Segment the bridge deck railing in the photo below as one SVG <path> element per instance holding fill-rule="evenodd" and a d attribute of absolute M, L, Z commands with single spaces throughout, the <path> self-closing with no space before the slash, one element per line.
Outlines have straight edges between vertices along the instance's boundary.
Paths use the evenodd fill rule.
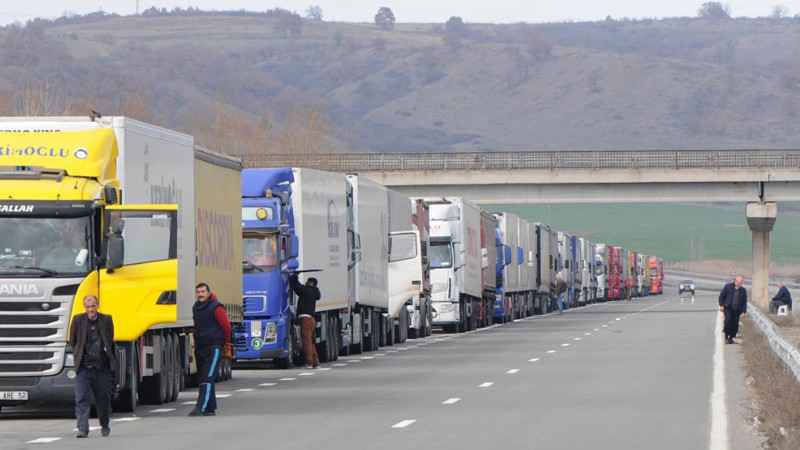
<path fill-rule="evenodd" d="M 342 153 L 320 154 L 254 154 L 236 155 L 243 158 L 246 167 L 277 167 L 284 166 L 303 167 L 340 172 L 445 171 L 450 170 L 479 171 L 548 170 L 578 169 L 587 170 L 629 169 L 683 169 L 768 168 L 800 168 L 800 150 L 719 150 L 714 151 L 611 151 L 507 152 L 416 153 Z"/>

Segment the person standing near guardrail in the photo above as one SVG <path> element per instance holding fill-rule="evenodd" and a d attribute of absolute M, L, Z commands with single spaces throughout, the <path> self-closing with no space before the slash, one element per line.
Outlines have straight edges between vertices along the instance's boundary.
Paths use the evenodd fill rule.
<path fill-rule="evenodd" d="M 740 276 L 731 283 L 726 284 L 721 291 L 718 300 L 720 311 L 724 313 L 724 330 L 726 344 L 735 344 L 734 337 L 738 334 L 739 320 L 740 317 L 745 317 L 747 308 L 747 291 L 742 285 L 744 279 Z"/>
<path fill-rule="evenodd" d="M 784 283 L 780 282 L 777 285 L 779 289 L 775 297 L 773 297 L 770 303 L 770 314 L 777 314 L 779 307 L 783 305 L 787 305 L 790 310 L 792 307 L 792 300 L 791 295 Z"/>

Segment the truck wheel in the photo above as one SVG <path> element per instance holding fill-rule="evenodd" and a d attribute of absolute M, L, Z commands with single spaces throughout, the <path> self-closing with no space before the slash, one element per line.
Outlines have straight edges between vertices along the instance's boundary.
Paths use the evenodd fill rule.
<path fill-rule="evenodd" d="M 172 333 L 172 354 L 174 367 L 172 385 L 172 395 L 169 401 L 173 402 L 176 401 L 182 388 L 183 370 L 181 363 L 180 352 L 179 338 L 176 333 Z"/>
<path fill-rule="evenodd" d="M 162 353 L 163 369 L 164 373 L 163 377 L 165 386 L 164 393 L 163 402 L 168 403 L 171 401 L 172 395 L 175 366 L 175 362 L 173 358 L 172 347 L 172 333 L 166 332 L 164 336 L 164 349 Z"/>
<path fill-rule="evenodd" d="M 163 400 L 165 397 L 165 390 L 166 390 L 163 373 L 163 372 L 147 377 L 144 377 L 140 386 L 142 401 L 143 404 L 163 404 Z"/>
<path fill-rule="evenodd" d="M 134 412 L 137 404 L 137 397 L 139 376 L 138 372 L 139 368 L 137 351 L 133 350 L 132 358 L 131 375 L 126 384 L 127 384 L 126 388 L 121 391 L 117 400 L 114 405 L 114 410 L 120 412 Z"/>
<path fill-rule="evenodd" d="M 278 369 L 288 369 L 292 367 L 293 358 L 295 351 L 294 340 L 292 336 L 292 329 L 291 324 L 288 329 L 287 344 L 287 348 L 288 352 L 286 357 L 280 358 L 274 358 L 273 361 L 274 367 Z"/>
<path fill-rule="evenodd" d="M 361 335 L 358 343 L 353 343 L 349 345 L 349 350 L 351 354 L 361 354 L 364 349 L 364 337 L 363 333 L 364 325 L 364 319 L 363 314 L 360 314 L 358 320 L 360 321 L 360 325 Z M 353 338 L 355 335 L 353 332 Z"/>

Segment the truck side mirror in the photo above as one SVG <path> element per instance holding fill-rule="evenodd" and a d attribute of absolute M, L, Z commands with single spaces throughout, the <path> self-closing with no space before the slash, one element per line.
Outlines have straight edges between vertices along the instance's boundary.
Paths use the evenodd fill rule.
<path fill-rule="evenodd" d="M 109 273 L 123 266 L 124 258 L 124 238 L 119 234 L 112 234 L 108 236 L 107 259 L 107 269 Z"/>
<path fill-rule="evenodd" d="M 292 260 L 290 259 L 297 258 L 299 255 L 299 238 L 296 236 L 291 236 L 290 239 L 290 244 L 289 242 L 290 247 L 287 255 L 290 261 Z"/>
<path fill-rule="evenodd" d="M 287 268 L 290 270 L 294 270 L 298 269 L 299 265 L 299 262 L 293 257 L 287 260 Z"/>
<path fill-rule="evenodd" d="M 503 245 L 503 264 L 504 266 L 510 264 L 511 260 L 511 250 L 509 246 L 505 245 Z"/>

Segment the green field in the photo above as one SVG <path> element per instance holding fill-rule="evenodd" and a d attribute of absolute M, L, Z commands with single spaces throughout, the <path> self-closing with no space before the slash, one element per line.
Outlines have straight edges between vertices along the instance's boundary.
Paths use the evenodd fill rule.
<path fill-rule="evenodd" d="M 507 211 L 533 221 L 548 223 L 557 230 L 571 232 L 588 238 L 594 242 L 610 244 L 658 256 L 669 262 L 715 259 L 750 261 L 751 257 L 751 234 L 746 221 L 744 205 L 727 205 L 723 207 L 715 205 L 658 203 L 639 204 L 563 204 L 541 205 L 481 205 L 489 211 Z M 797 235 L 800 228 L 800 216 L 781 214 L 780 203 L 777 221 L 771 236 L 771 261 L 791 264 L 800 261 L 800 240 Z"/>

